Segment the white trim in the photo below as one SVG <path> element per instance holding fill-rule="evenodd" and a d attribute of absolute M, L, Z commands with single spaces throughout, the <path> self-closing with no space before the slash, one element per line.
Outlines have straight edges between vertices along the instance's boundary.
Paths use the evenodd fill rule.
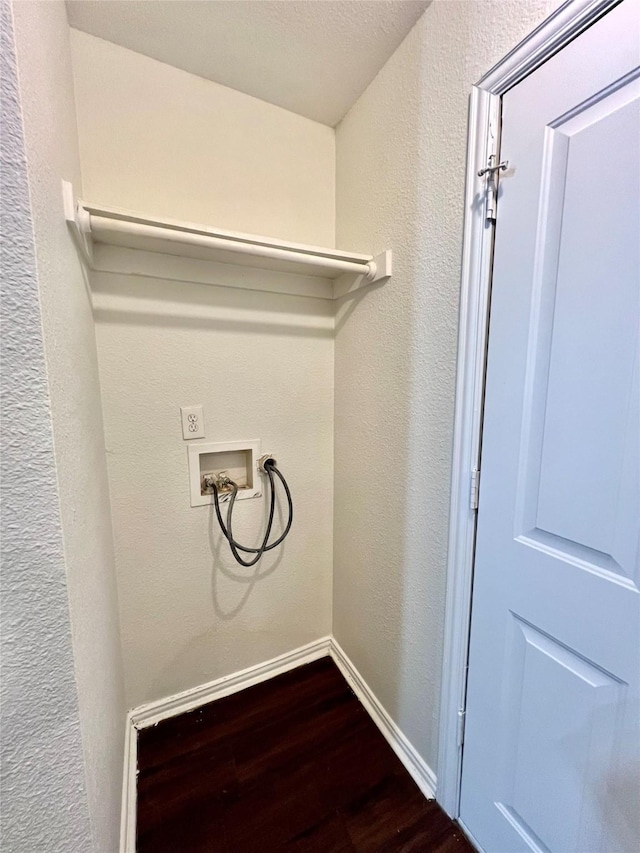
<path fill-rule="evenodd" d="M 119 849 L 120 853 L 135 853 L 136 831 L 137 783 L 137 740 L 136 733 L 130 713 L 127 714 L 124 744 L 124 752 L 122 798 L 121 812 L 120 843 Z"/>
<path fill-rule="evenodd" d="M 568 0 L 554 12 L 484 75 L 477 84 L 479 88 L 494 94 L 502 95 L 522 80 L 617 4 L 622 0 Z"/>
<path fill-rule="evenodd" d="M 334 637 L 331 643 L 331 656 L 356 695 L 425 797 L 432 800 L 435 796 L 436 788 L 436 776 L 414 747 L 391 718 Z"/>
<path fill-rule="evenodd" d="M 171 696 L 140 706 L 130 712 L 132 723 L 137 730 L 154 725 L 163 720 L 194 709 L 210 702 L 240 691 L 284 673 L 297 667 L 329 655 L 330 651 L 331 638 L 327 636 L 260 664 L 256 665 Z"/>
<path fill-rule="evenodd" d="M 331 657 L 360 701 L 424 795 L 430 799 L 435 797 L 436 777 L 380 703 L 344 651 L 333 637 L 327 636 L 268 661 L 171 696 L 138 707 L 128 712 L 125 739 L 120 846 L 120 853 L 135 853 L 137 789 L 137 731 L 156 724 L 165 719 L 181 714 L 275 677 L 293 669 L 327 656 Z"/>
<path fill-rule="evenodd" d="M 486 74 L 472 89 L 470 103 L 465 195 L 465 206 L 454 433 L 445 624 L 440 716 L 437 801 L 453 819 L 458 818 L 462 750 L 458 742 L 459 711 L 464 708 L 475 538 L 475 512 L 470 509 L 469 496 L 472 469 L 478 467 L 481 428 L 493 232 L 493 226 L 487 226 L 482 207 L 476 200 L 484 190 L 476 171 L 486 165 L 492 122 L 498 113 L 501 96 L 534 70 L 619 2 L 615 0 L 568 0 Z"/>
<path fill-rule="evenodd" d="M 487 158 L 488 128 L 491 109 L 498 98 L 474 86 L 471 94 L 469 122 L 470 130 L 467 157 L 466 211 L 463 248 L 453 453 L 448 559 L 448 569 L 441 695 L 438 771 L 439 781 L 438 802 L 451 817 L 457 814 L 459 780 L 462 752 L 458 741 L 459 711 L 464 708 L 472 572 L 475 537 L 475 510 L 470 509 L 470 492 L 473 469 L 479 466 L 487 311 L 493 236 L 493 227 L 486 225 L 483 206 L 474 201 L 482 191 L 482 181 L 476 174 Z"/>

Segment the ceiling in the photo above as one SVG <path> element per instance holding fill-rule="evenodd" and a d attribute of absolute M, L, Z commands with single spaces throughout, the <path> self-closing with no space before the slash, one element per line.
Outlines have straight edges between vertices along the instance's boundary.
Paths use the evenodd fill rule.
<path fill-rule="evenodd" d="M 69 24 L 76 28 L 187 71 L 277 105 L 330 126 L 335 126 L 365 89 L 426 8 L 431 0 L 67 0 Z"/>

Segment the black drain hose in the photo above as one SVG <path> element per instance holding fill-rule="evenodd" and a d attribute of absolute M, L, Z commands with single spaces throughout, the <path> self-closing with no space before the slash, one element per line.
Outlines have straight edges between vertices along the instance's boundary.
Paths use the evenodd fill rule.
<path fill-rule="evenodd" d="M 293 518 L 293 504 L 291 494 L 287 482 L 277 467 L 274 459 L 270 458 L 264 461 L 262 468 L 268 477 L 270 490 L 270 503 L 269 516 L 266 531 L 261 544 L 258 548 L 245 547 L 233 539 L 232 526 L 232 518 L 233 510 L 238 491 L 238 485 L 229 478 L 225 478 L 225 483 L 231 486 L 232 491 L 229 503 L 226 526 L 221 514 L 218 487 L 213 479 L 210 484 L 213 490 L 215 512 L 222 531 L 229 544 L 232 553 L 237 562 L 246 567 L 254 566 L 265 552 L 273 549 L 283 542 L 290 530 Z M 283 532 L 275 542 L 268 544 L 274 517 L 275 507 L 275 489 L 274 474 L 278 477 L 284 489 L 288 504 L 288 520 Z M 240 556 L 239 551 L 256 555 L 252 560 L 245 560 Z"/>

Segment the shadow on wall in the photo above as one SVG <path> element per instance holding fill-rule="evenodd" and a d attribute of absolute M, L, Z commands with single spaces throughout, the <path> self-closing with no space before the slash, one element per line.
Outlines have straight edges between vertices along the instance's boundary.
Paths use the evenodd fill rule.
<path fill-rule="evenodd" d="M 334 334 L 333 303 L 327 300 L 221 286 L 179 282 L 133 275 L 91 272 L 91 287 L 96 322 L 171 328 L 200 329 L 209 331 L 246 332 L 287 336 L 303 335 L 331 338 Z"/>
<path fill-rule="evenodd" d="M 211 574 L 211 595 L 214 611 L 219 618 L 226 621 L 233 620 L 242 610 L 248 601 L 255 586 L 276 571 L 285 556 L 286 542 L 281 543 L 273 553 L 265 555 L 253 567 L 243 567 L 233 559 L 226 540 L 221 532 L 212 503 L 209 513 L 209 542 L 213 559 Z M 276 523 L 271 540 L 275 540 L 284 526 L 280 492 L 276 497 Z M 263 518 L 260 532 L 256 536 L 256 540 L 261 540 L 267 522 L 269 511 L 268 501 L 263 500 Z M 224 519 L 225 511 L 223 506 L 221 510 Z"/>
<path fill-rule="evenodd" d="M 471 4 L 435 4 L 430 8 L 337 129 L 337 246 L 372 252 L 393 248 L 394 274 L 388 285 L 368 294 L 353 313 L 343 301 L 338 306 L 336 346 L 334 606 L 334 634 L 388 712 L 431 767 L 435 768 L 447 543 L 467 109 L 462 57 L 468 45 L 464 25 L 452 40 L 450 8 Z"/>
<path fill-rule="evenodd" d="M 377 290 L 389 285 L 389 281 L 384 280 L 373 283 L 350 294 L 346 295 L 335 301 L 336 309 L 335 333 L 342 329 L 351 315 L 357 308 L 360 302 L 367 298 L 368 295 Z"/>

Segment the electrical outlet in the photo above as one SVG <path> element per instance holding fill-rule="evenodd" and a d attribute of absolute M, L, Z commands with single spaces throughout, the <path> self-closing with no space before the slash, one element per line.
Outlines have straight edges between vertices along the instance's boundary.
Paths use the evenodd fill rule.
<path fill-rule="evenodd" d="M 203 408 L 202 405 L 181 407 L 181 414 L 183 437 L 186 440 L 205 437 Z"/>

